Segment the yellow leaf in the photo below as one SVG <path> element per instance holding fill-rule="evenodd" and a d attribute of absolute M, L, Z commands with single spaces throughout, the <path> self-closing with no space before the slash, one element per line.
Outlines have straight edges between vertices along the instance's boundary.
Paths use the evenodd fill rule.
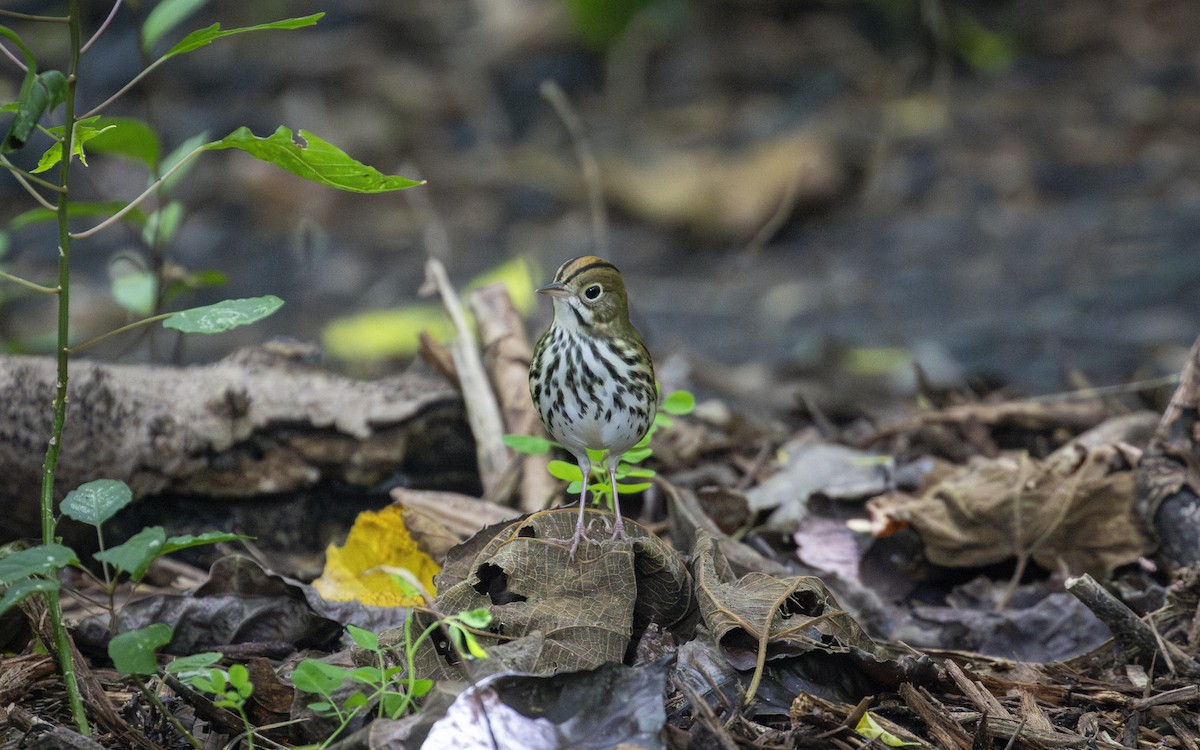
<path fill-rule="evenodd" d="M 869 712 L 865 712 L 855 728 L 855 732 L 870 740 L 878 739 L 884 744 L 890 747 L 916 746 L 921 743 L 903 740 L 883 729 Z"/>
<path fill-rule="evenodd" d="M 372 360 L 410 356 L 418 352 L 420 332 L 424 331 L 438 341 L 445 343 L 453 339 L 455 332 L 442 306 L 433 304 L 417 304 L 385 310 L 373 311 L 335 319 L 324 328 L 322 335 L 323 348 L 329 355 L 346 360 Z M 471 281 L 466 287 L 467 291 L 498 281 L 505 285 L 516 309 L 522 314 L 528 314 L 535 304 L 534 279 L 535 270 L 527 260 L 518 257 L 493 268 Z"/>
<path fill-rule="evenodd" d="M 908 372 L 913 357 L 906 349 L 890 347 L 861 347 L 851 349 L 846 353 L 844 365 L 851 373 L 862 376 L 881 376 Z"/>
<path fill-rule="evenodd" d="M 365 511 L 359 514 L 344 546 L 330 545 L 327 550 L 325 571 L 313 584 L 320 596 L 332 601 L 356 600 L 372 606 L 407 606 L 424 603 L 423 596 L 407 593 L 396 584 L 385 568 L 404 568 L 432 595 L 434 591 L 433 577 L 440 568 L 428 555 L 420 551 L 404 525 L 401 507 L 389 506 L 377 511 Z"/>
<path fill-rule="evenodd" d="M 473 279 L 467 286 L 467 291 L 489 284 L 499 282 L 504 284 L 516 310 L 526 316 L 536 304 L 534 287 L 535 269 L 526 258 L 517 257 Z M 540 278 L 540 270 L 536 275 Z"/>
<path fill-rule="evenodd" d="M 453 338 L 453 328 L 441 307 L 431 304 L 413 305 L 413 306 L 368 312 L 357 315 L 335 319 L 326 326 L 322 335 L 322 345 L 329 355 L 342 359 L 380 359 L 413 355 L 418 350 L 420 332 L 426 331 L 437 340 L 445 342 Z"/>

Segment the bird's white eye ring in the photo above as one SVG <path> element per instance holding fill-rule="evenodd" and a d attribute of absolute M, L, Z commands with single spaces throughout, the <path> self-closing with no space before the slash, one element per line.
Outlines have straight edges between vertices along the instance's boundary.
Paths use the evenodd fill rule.
<path fill-rule="evenodd" d="M 584 296 L 588 301 L 593 301 L 599 298 L 603 291 L 601 285 L 597 284 L 592 284 L 584 290 Z"/>

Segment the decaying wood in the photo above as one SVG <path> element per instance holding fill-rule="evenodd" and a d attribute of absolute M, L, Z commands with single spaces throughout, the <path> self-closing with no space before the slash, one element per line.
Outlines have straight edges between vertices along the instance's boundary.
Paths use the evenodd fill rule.
<path fill-rule="evenodd" d="M 331 478 L 357 486 L 371 486 L 397 474 L 412 476 L 414 485 L 438 476 L 469 471 L 470 443 L 457 394 L 434 380 L 408 375 L 366 382 L 333 375 L 277 347 L 245 349 L 212 365 L 186 368 L 142 365 L 108 365 L 83 360 L 72 363 L 68 413 L 58 474 L 59 495 L 86 481 L 105 477 L 128 482 L 137 498 L 166 492 L 211 497 L 249 497 L 291 492 Z M 36 525 L 40 469 L 50 428 L 54 365 L 50 358 L 8 357 L 0 360 L 0 491 L 0 537 L 28 534 Z"/>
<path fill-rule="evenodd" d="M 528 373 L 532 355 L 532 348 L 526 335 L 523 322 L 503 284 L 492 284 L 476 290 L 470 295 L 469 303 L 478 325 L 479 335 L 484 352 L 484 363 L 491 377 L 502 412 L 505 426 L 509 433 L 524 435 L 545 435 L 529 394 Z M 558 483 L 546 472 L 549 456 L 523 456 L 520 460 L 519 496 L 517 506 L 527 512 L 542 510 L 556 489 Z"/>
<path fill-rule="evenodd" d="M 1162 639 L 1135 613 L 1088 575 L 1068 579 L 1064 587 L 1108 626 L 1118 644 L 1124 648 L 1128 657 L 1146 665 L 1155 664 L 1185 676 L 1200 676 L 1200 663 L 1173 644 Z"/>
<path fill-rule="evenodd" d="M 1137 471 L 1137 508 L 1145 524 L 1157 535 L 1161 556 L 1172 563 L 1184 566 L 1200 561 L 1200 527 L 1194 520 L 1200 512 L 1200 339 L 1196 339 L 1181 371 L 1179 383 L 1164 413 L 1153 438 L 1143 455 Z"/>

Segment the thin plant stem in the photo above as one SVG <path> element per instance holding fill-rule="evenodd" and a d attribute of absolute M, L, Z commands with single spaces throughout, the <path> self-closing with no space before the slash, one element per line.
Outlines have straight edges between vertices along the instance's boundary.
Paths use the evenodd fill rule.
<path fill-rule="evenodd" d="M 142 694 L 156 709 L 195 750 L 202 750 L 204 746 L 194 735 L 185 728 L 179 720 L 161 701 L 155 692 L 150 689 L 138 679 L 133 679 L 134 683 Z"/>
<path fill-rule="evenodd" d="M 156 68 L 170 58 L 166 57 L 161 57 L 153 62 L 134 77 L 120 89 L 98 105 L 90 110 L 80 117 L 80 119 L 85 119 L 100 113 L 104 109 L 126 93 Z"/>
<path fill-rule="evenodd" d="M 71 239 L 81 239 L 90 237 L 116 223 L 159 188 L 167 179 L 191 160 L 206 149 L 206 145 L 201 145 L 186 155 L 176 164 L 151 185 L 141 194 L 120 210 L 92 228 L 79 232 L 70 234 Z"/>
<path fill-rule="evenodd" d="M 43 286 L 6 272 L 0 270 L 0 278 L 11 282 L 36 292 L 46 294 L 57 294 L 59 290 L 55 287 Z"/>
<path fill-rule="evenodd" d="M 108 27 L 112 21 L 122 4 L 122 0 L 116 0 L 113 6 L 105 20 L 97 29 L 89 40 L 85 43 L 81 49 L 81 54 L 86 54 L 91 47 Z"/>
<path fill-rule="evenodd" d="M 44 16 L 24 13 L 17 11 L 0 9 L 0 16 L 4 16 L 27 21 L 55 23 L 69 23 L 69 17 L 61 16 Z"/>
<path fill-rule="evenodd" d="M 148 325 L 165 319 L 171 317 L 175 313 L 165 313 L 139 320 L 107 332 L 87 341 L 70 348 L 67 351 L 72 354 L 82 351 L 100 342 L 116 335 Z"/>
<path fill-rule="evenodd" d="M 23 184 L 27 181 L 38 185 L 46 189 L 61 193 L 63 189 L 58 185 L 38 177 L 21 169 L 10 162 L 6 157 L 0 156 L 0 165 L 9 170 Z M 52 211 L 58 210 L 56 205 L 45 203 L 41 204 Z"/>
<path fill-rule="evenodd" d="M 606 256 L 608 243 L 608 225 L 601 185 L 601 174 L 598 162 L 588 140 L 586 132 L 581 119 L 571 105 L 569 100 L 562 88 L 554 80 L 546 80 L 541 84 L 539 92 L 543 99 L 550 103 L 566 128 L 581 169 L 587 191 L 595 248 L 597 255 Z"/>
<path fill-rule="evenodd" d="M 52 429 L 45 456 L 40 497 L 43 543 L 49 545 L 56 541 L 56 527 L 54 513 L 54 485 L 66 415 L 69 353 L 67 346 L 69 339 L 70 239 L 68 224 L 69 196 L 68 192 L 75 113 L 75 103 L 81 44 L 81 24 L 79 0 L 69 0 L 69 14 L 70 60 L 67 79 L 67 95 L 65 101 L 64 134 L 59 179 L 62 196 L 57 206 L 59 238 L 57 341 L 56 346 L 57 374 L 53 404 Z M 53 638 L 72 716 L 78 730 L 84 737 L 91 734 L 73 662 L 73 651 L 63 619 L 59 591 L 53 590 L 46 594 L 47 606 L 53 632 Z"/>

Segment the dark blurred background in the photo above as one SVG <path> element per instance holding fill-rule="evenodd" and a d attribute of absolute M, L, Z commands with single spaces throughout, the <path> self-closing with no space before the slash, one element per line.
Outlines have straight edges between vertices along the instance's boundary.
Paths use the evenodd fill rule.
<path fill-rule="evenodd" d="M 135 361 L 209 361 L 239 346 L 279 336 L 328 342 L 331 321 L 416 303 L 426 254 L 439 255 L 460 284 L 517 257 L 528 259 L 535 285 L 567 258 L 592 252 L 608 256 L 625 272 L 635 312 L 665 381 L 767 410 L 790 409 L 799 395 L 836 402 L 867 384 L 901 396 L 913 389 L 913 357 L 935 383 L 953 385 L 979 377 L 1037 394 L 1087 382 L 1102 386 L 1173 372 L 1200 329 L 1200 5 L 1192 0 L 840 0 L 441 0 L 248 3 L 211 1 L 155 48 L 160 52 L 189 30 L 217 22 L 227 29 L 325 10 L 316 28 L 239 35 L 168 62 L 105 112 L 148 119 L 171 149 L 203 131 L 213 140 L 244 124 L 263 137 L 280 125 L 311 131 L 384 172 L 427 179 L 428 185 L 374 197 L 315 186 L 239 152 L 206 153 L 172 192 L 185 211 L 179 231 L 159 255 L 179 272 L 220 269 L 229 283 L 172 299 L 172 309 L 236 297 L 277 294 L 289 303 L 280 314 L 258 325 L 215 337 L 127 336 L 96 348 L 88 356 Z M 110 297 L 110 277 L 126 265 L 154 266 L 154 253 L 134 229 L 118 228 L 74 245 L 76 336 L 80 341 L 130 319 Z M 143 67 L 136 30 L 152 4 L 128 2 L 85 58 L 80 87 L 84 110 L 100 102 Z M 47 351 L 53 313 L 46 301 L 0 284 L 0 341 L 11 352 Z M 596 250 L 587 181 L 562 118 L 539 92 L 547 79 L 560 85 L 587 135 L 608 217 L 607 248 Z M 52 225 L 36 224 L 7 232 L 0 268 L 37 280 L 51 279 L 56 258 Z M 143 166 L 98 155 L 76 174 L 83 198 L 135 196 L 147 183 Z M 344 339 L 330 365 L 366 376 L 408 365 L 410 354 L 346 354 Z M 63 29 L 8 20 L 53 68 L 62 66 Z M 0 177 L 0 227 L 32 205 L 12 179 Z M 15 99 L 21 71 L 0 57 L 0 99 Z M 26 12 L 63 12 L 59 3 L 9 2 L 5 7 Z M 531 333 L 545 325 L 550 310 L 544 304 L 531 312 Z M 46 144 L 40 141 L 15 159 L 30 167 Z M 89 33 L 112 6 L 92 4 Z"/>

